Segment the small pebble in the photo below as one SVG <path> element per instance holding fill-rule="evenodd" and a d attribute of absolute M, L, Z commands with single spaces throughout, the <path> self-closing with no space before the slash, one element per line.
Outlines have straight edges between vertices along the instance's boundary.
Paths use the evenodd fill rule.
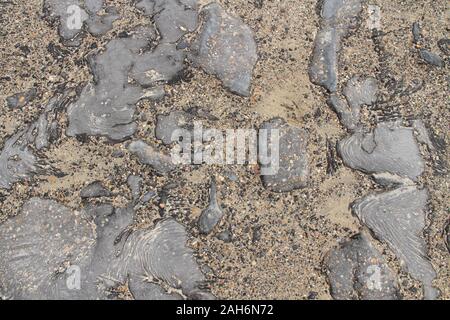
<path fill-rule="evenodd" d="M 439 67 L 443 67 L 444 66 L 444 62 L 440 56 L 436 54 L 425 49 L 421 49 L 419 53 L 420 53 L 420 57 L 427 63 L 431 65 Z"/>

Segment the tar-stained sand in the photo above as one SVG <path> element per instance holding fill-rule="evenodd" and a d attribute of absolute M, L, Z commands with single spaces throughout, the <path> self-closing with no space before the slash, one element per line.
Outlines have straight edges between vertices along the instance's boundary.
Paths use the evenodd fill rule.
<path fill-rule="evenodd" d="M 141 102 L 138 106 L 138 131 L 134 136 L 150 143 L 157 143 L 153 132 L 157 114 L 199 106 L 219 119 L 204 123 L 215 128 L 257 128 L 264 121 L 274 116 L 282 116 L 290 123 L 306 129 L 310 135 L 308 148 L 311 176 L 310 187 L 281 195 L 264 190 L 256 166 L 203 166 L 181 167 L 169 176 L 158 177 L 126 152 L 125 144 L 111 144 L 101 138 L 92 138 L 82 141 L 64 136 L 42 155 L 54 166 L 66 174 L 41 176 L 28 183 L 18 183 L 9 191 L 0 190 L 0 220 L 16 214 L 26 199 L 37 196 L 54 199 L 74 209 L 81 208 L 80 188 L 95 180 L 102 180 L 114 193 L 113 205 L 125 205 L 132 196 L 125 182 L 129 174 L 140 174 L 145 180 L 145 188 L 160 195 L 139 211 L 136 225 L 151 225 L 163 214 L 173 216 L 188 227 L 191 237 L 190 243 L 205 268 L 212 292 L 219 298 L 248 299 L 331 299 L 322 262 L 325 254 L 340 241 L 354 235 L 362 226 L 347 208 L 351 202 L 379 188 L 368 176 L 340 165 L 335 175 L 327 175 L 327 138 L 333 143 L 347 136 L 335 113 L 327 106 L 323 90 L 309 82 L 307 70 L 318 22 L 316 0 L 218 1 L 229 11 L 241 17 L 255 32 L 259 54 L 250 98 L 241 98 L 226 91 L 218 80 L 194 68 L 188 68 L 182 81 L 167 87 L 168 95 L 162 102 Z M 449 35 L 448 1 L 402 1 L 370 0 L 381 7 L 384 51 L 377 54 L 366 23 L 367 7 L 359 30 L 344 41 L 339 68 L 341 88 L 352 75 L 380 76 L 387 70 L 407 84 L 413 79 L 424 80 L 424 88 L 413 94 L 399 98 L 396 104 L 399 112 L 404 117 L 422 118 L 441 146 L 434 158 L 424 149 L 427 168 L 419 183 L 430 188 L 431 198 L 426 235 L 431 261 L 438 274 L 435 284 L 444 300 L 450 298 L 450 257 L 444 243 L 443 230 L 449 215 L 449 183 L 447 173 L 438 173 L 436 168 L 447 169 L 449 109 L 448 100 L 448 66 L 440 69 L 422 63 L 412 42 L 411 25 L 420 20 L 425 41 L 433 51 L 438 52 L 437 41 Z M 105 1 L 119 8 L 122 19 L 114 24 L 114 29 L 100 38 L 86 37 L 79 48 L 66 48 L 59 41 L 57 26 L 43 19 L 42 0 L 22 1 L 0 1 L 0 141 L 37 117 L 50 97 L 64 88 L 74 88 L 90 80 L 86 57 L 101 51 L 105 44 L 120 33 L 147 21 L 129 1 Z M 196 224 L 201 211 L 207 206 L 210 180 L 214 175 L 217 181 L 219 202 L 226 215 L 216 230 L 208 236 L 199 235 Z M 418 283 L 401 270 L 398 262 L 386 246 L 375 242 L 386 258 L 389 266 L 399 273 L 401 292 L 406 299 L 421 298 L 421 293 Z M 12 110 L 6 106 L 6 97 L 33 87 L 37 89 L 38 97 L 24 108 Z M 222 230 L 231 230 L 233 237 L 232 243 L 223 243 L 214 236 Z M 65 54 L 57 60 L 48 50 L 50 44 L 60 47 Z M 366 113 L 362 116 L 367 124 L 373 122 L 373 115 Z M 119 149 L 126 155 L 120 159 L 111 155 Z M 235 181 L 229 178 L 231 172 L 239 178 Z M 67 120 L 62 116 L 61 121 L 66 128 Z"/>

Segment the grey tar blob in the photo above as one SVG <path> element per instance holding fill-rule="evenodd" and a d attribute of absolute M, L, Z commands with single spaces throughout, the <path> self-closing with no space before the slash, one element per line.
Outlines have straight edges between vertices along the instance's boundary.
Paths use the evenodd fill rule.
<path fill-rule="evenodd" d="M 175 169 L 175 165 L 174 165 L 170 156 L 163 154 L 156 150 L 154 147 L 147 144 L 141 140 L 137 140 L 130 143 L 128 149 L 131 153 L 137 156 L 140 163 L 148 165 L 161 174 L 167 174 Z"/>
<path fill-rule="evenodd" d="M 100 181 L 96 181 L 91 183 L 82 189 L 80 193 L 80 197 L 83 198 L 107 197 L 111 196 L 111 192 L 106 188 L 103 185 Z"/>
<path fill-rule="evenodd" d="M 320 28 L 316 36 L 312 57 L 309 67 L 309 76 L 312 83 L 322 86 L 330 92 L 336 92 L 338 81 L 338 55 L 341 48 L 341 43 L 342 39 L 350 34 L 351 29 L 355 29 L 362 9 L 362 0 L 324 0 L 322 4 L 321 15 Z"/>
<path fill-rule="evenodd" d="M 192 123 L 193 117 L 189 114 L 183 111 L 174 111 L 166 115 L 161 114 L 157 116 L 157 120 L 156 124 L 155 133 L 156 138 L 162 141 L 165 145 L 169 145 L 174 142 L 172 138 L 178 138 L 177 136 L 173 137 L 175 130 L 188 130 L 190 133 L 192 128 Z"/>
<path fill-rule="evenodd" d="M 34 88 L 31 89 L 25 92 L 21 92 L 13 95 L 7 98 L 6 101 L 8 107 L 11 108 L 20 108 L 26 105 L 35 98 L 37 94 L 37 90 Z"/>
<path fill-rule="evenodd" d="M 193 251 L 186 246 L 187 236 L 185 228 L 173 219 L 159 221 L 154 228 L 133 229 L 134 211 L 131 206 L 114 209 L 110 204 L 88 205 L 82 212 L 74 211 L 52 200 L 33 198 L 26 203 L 19 214 L 0 225 L 0 296 L 9 299 L 111 299 L 111 291 L 118 286 L 128 284 L 131 294 L 137 299 L 210 299 L 214 298 L 205 288 L 205 279 L 193 255 Z"/>
<path fill-rule="evenodd" d="M 105 136 L 114 141 L 122 141 L 132 136 L 138 127 L 134 119 L 137 102 L 143 99 L 159 99 L 164 95 L 163 84 L 174 78 L 183 68 L 184 54 L 177 50 L 175 45 L 167 44 L 158 46 L 154 51 L 140 53 L 156 35 L 154 30 L 150 27 L 143 27 L 134 31 L 132 37 L 115 39 L 108 43 L 104 52 L 94 57 L 90 61 L 91 70 L 94 76 L 95 83 L 86 85 L 78 100 L 69 105 L 68 110 L 69 125 L 66 135 L 73 136 L 85 134 L 96 136 Z M 129 78 L 134 79 L 137 83 L 130 83 Z"/>
<path fill-rule="evenodd" d="M 9 299 L 60 299 L 81 298 L 77 290 L 70 291 L 66 284 L 65 269 L 70 266 L 77 266 L 84 269 L 89 264 L 95 241 L 94 236 L 95 226 L 84 219 L 80 212 L 75 212 L 51 200 L 31 198 L 23 207 L 19 214 L 0 225 L 0 284 L 1 295 Z"/>
<path fill-rule="evenodd" d="M 230 15 L 217 3 L 211 3 L 203 8 L 202 13 L 205 17 L 202 29 L 199 35 L 192 44 L 189 57 L 195 65 L 201 68 L 207 73 L 215 76 L 222 81 L 223 85 L 232 92 L 244 96 L 249 96 L 250 92 L 253 70 L 257 60 L 257 48 L 253 33 L 251 29 L 239 19 Z"/>
<path fill-rule="evenodd" d="M 425 49 L 420 49 L 419 54 L 423 61 L 424 61 L 428 64 L 438 67 L 443 67 L 444 65 L 444 60 L 437 54 Z"/>
<path fill-rule="evenodd" d="M 136 7 L 142 10 L 145 15 L 152 17 L 161 36 L 161 43 L 175 43 L 181 39 L 187 32 L 192 32 L 196 29 L 198 20 L 198 9 L 197 0 L 141 0 L 137 2 Z"/>
<path fill-rule="evenodd" d="M 366 133 L 360 131 L 355 133 L 351 136 L 339 142 L 338 146 L 338 150 L 345 164 L 351 168 L 363 171 L 369 173 L 381 173 L 385 172 L 407 178 L 416 181 L 424 170 L 424 163 L 418 146 L 413 133 L 413 129 L 401 126 L 395 123 L 380 123 L 373 131 Z"/>
<path fill-rule="evenodd" d="M 28 125 L 27 127 L 18 131 L 4 141 L 3 147 L 0 153 L 0 188 L 9 189 L 16 183 L 22 181 L 31 179 L 34 175 L 49 172 L 52 168 L 37 156 L 36 150 L 39 151 L 47 148 L 55 140 L 59 137 L 59 126 L 56 118 L 58 111 L 62 110 L 65 106 L 67 94 L 57 95 L 49 100 L 37 120 Z"/>
<path fill-rule="evenodd" d="M 326 257 L 325 262 L 328 272 L 328 277 L 331 288 L 331 293 L 334 299 L 341 300 L 351 300 L 355 299 L 370 300 L 395 300 L 399 298 L 398 284 L 394 274 L 378 251 L 370 242 L 367 236 L 363 234 L 358 234 L 351 239 L 339 245 L 339 247 L 330 251 Z"/>
<path fill-rule="evenodd" d="M 366 78 L 355 76 L 348 81 L 344 90 L 344 94 L 346 98 L 346 102 L 338 96 L 340 95 L 334 93 L 330 95 L 327 101 L 328 105 L 336 112 L 342 124 L 349 130 L 354 131 L 360 128 L 360 114 L 362 106 L 366 105 L 369 106 L 376 102 L 377 99 L 378 87 L 376 79 L 369 77 Z"/>
<path fill-rule="evenodd" d="M 271 140 L 269 138 L 272 134 L 273 130 L 279 130 L 279 143 L 278 147 L 279 157 L 279 161 L 278 168 L 271 174 L 264 174 L 260 177 L 265 187 L 274 192 L 289 192 L 295 189 L 303 188 L 308 185 L 309 177 L 309 169 L 307 151 L 308 136 L 305 130 L 289 125 L 286 121 L 280 118 L 275 118 L 265 122 L 261 125 L 260 130 L 268 130 L 267 141 L 258 141 L 264 144 Z M 268 146 L 268 156 L 276 152 L 272 145 Z M 263 169 L 271 167 L 273 165 L 261 163 Z M 260 150 L 262 150 L 262 145 L 260 145 Z"/>
<path fill-rule="evenodd" d="M 362 199 L 355 202 L 352 207 L 353 212 L 361 221 L 365 225 L 372 231 L 379 240 L 386 243 L 397 257 L 405 270 L 414 278 L 422 282 L 424 291 L 424 297 L 427 299 L 435 299 L 439 293 L 432 285 L 432 281 L 436 276 L 434 269 L 427 257 L 427 250 L 425 241 L 423 236 L 423 232 L 426 225 L 426 207 L 429 196 L 427 189 L 420 190 L 415 186 L 406 186 L 384 193 L 368 195 Z"/>
<path fill-rule="evenodd" d="M 198 226 L 200 233 L 205 234 L 209 234 L 220 221 L 224 214 L 218 203 L 217 197 L 216 182 L 212 181 L 210 189 L 210 199 L 208 207 L 204 210 L 202 212 L 199 218 L 198 222 Z"/>
<path fill-rule="evenodd" d="M 89 32 L 95 36 L 103 35 L 113 28 L 113 22 L 120 18 L 115 8 L 111 7 L 105 8 L 105 13 L 100 12 L 103 7 L 103 0 L 45 0 L 44 4 L 45 12 L 48 12 L 52 18 L 57 18 L 59 21 L 59 33 L 61 38 L 65 41 L 66 45 L 77 46 L 81 43 L 77 38 L 81 33 L 83 29 L 84 25 Z"/>

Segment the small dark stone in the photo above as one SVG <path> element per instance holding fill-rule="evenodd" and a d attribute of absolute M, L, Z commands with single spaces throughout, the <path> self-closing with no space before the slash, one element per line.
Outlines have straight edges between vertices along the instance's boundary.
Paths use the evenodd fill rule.
<path fill-rule="evenodd" d="M 414 22 L 412 27 L 413 41 L 416 45 L 417 44 L 421 41 L 422 38 L 421 33 L 420 26 L 418 22 Z"/>
<path fill-rule="evenodd" d="M 440 39 L 438 42 L 438 46 L 443 53 L 448 56 L 449 54 L 450 56 L 450 39 Z"/>
<path fill-rule="evenodd" d="M 114 158 L 121 158 L 125 156 L 125 153 L 121 150 L 116 150 L 110 155 Z"/>
<path fill-rule="evenodd" d="M 69 52 L 68 50 L 64 49 L 60 46 L 52 42 L 47 46 L 47 50 L 52 56 L 55 60 L 59 60 L 64 58 Z"/>
<path fill-rule="evenodd" d="M 141 200 L 141 203 L 145 204 L 146 203 L 150 201 L 150 200 L 156 196 L 156 193 L 153 191 L 148 191 L 150 192 L 145 193 Z"/>
<path fill-rule="evenodd" d="M 83 133 L 84 134 L 78 134 L 75 136 L 76 140 L 83 144 L 89 142 L 89 137 L 88 135 Z"/>
<path fill-rule="evenodd" d="M 141 192 L 141 187 L 143 179 L 139 176 L 134 175 L 130 175 L 127 179 L 127 183 L 131 191 L 131 195 L 132 193 L 133 200 L 137 201 L 139 199 Z"/>
<path fill-rule="evenodd" d="M 225 231 L 220 232 L 217 236 L 218 239 L 226 243 L 230 243 L 232 240 L 232 235 L 230 231 L 227 230 Z"/>
<path fill-rule="evenodd" d="M 256 226 L 258 227 L 254 227 L 253 229 L 252 242 L 255 243 L 259 241 L 261 239 L 262 235 L 261 226 Z"/>
<path fill-rule="evenodd" d="M 7 105 L 10 108 L 19 108 L 23 107 L 33 100 L 36 96 L 38 91 L 34 88 L 31 89 L 25 92 L 18 93 L 14 95 L 9 97 L 6 99 Z"/>
<path fill-rule="evenodd" d="M 264 0 L 254 0 L 253 3 L 256 8 L 260 9 L 262 8 L 264 4 Z"/>
<path fill-rule="evenodd" d="M 318 293 L 313 291 L 309 292 L 307 299 L 310 300 L 316 300 L 318 296 Z"/>
<path fill-rule="evenodd" d="M 130 35 L 125 31 L 122 31 L 118 33 L 118 38 L 126 38 Z"/>
<path fill-rule="evenodd" d="M 417 141 L 421 143 L 426 145 L 430 151 L 435 150 L 435 148 L 432 142 L 429 134 L 429 130 L 423 121 L 421 120 L 415 119 L 417 120 L 413 120 L 411 124 L 415 131 Z"/>
<path fill-rule="evenodd" d="M 450 220 L 447 224 L 446 229 L 445 227 L 444 237 L 447 248 L 450 254 Z"/>
<path fill-rule="evenodd" d="M 31 49 L 26 45 L 20 45 L 18 48 L 19 50 L 23 52 L 25 56 L 26 56 L 31 53 Z"/>
<path fill-rule="evenodd" d="M 419 53 L 421 58 L 427 63 L 431 65 L 439 67 L 443 67 L 444 66 L 444 62 L 442 58 L 438 55 L 425 49 L 421 49 Z"/>
<path fill-rule="evenodd" d="M 95 181 L 90 184 L 82 189 L 80 193 L 80 198 L 84 198 L 108 197 L 111 196 L 111 192 L 103 186 L 103 184 L 99 181 Z"/>
<path fill-rule="evenodd" d="M 202 212 L 198 221 L 198 226 L 200 233 L 205 234 L 209 234 L 220 221 L 224 215 L 218 203 L 217 199 L 217 195 L 216 184 L 214 180 L 211 182 L 210 195 L 210 199 L 209 206 Z"/>
<path fill-rule="evenodd" d="M 338 168 L 336 147 L 336 143 L 332 143 L 328 138 L 327 140 L 327 174 L 331 176 L 332 175 L 336 172 Z"/>

